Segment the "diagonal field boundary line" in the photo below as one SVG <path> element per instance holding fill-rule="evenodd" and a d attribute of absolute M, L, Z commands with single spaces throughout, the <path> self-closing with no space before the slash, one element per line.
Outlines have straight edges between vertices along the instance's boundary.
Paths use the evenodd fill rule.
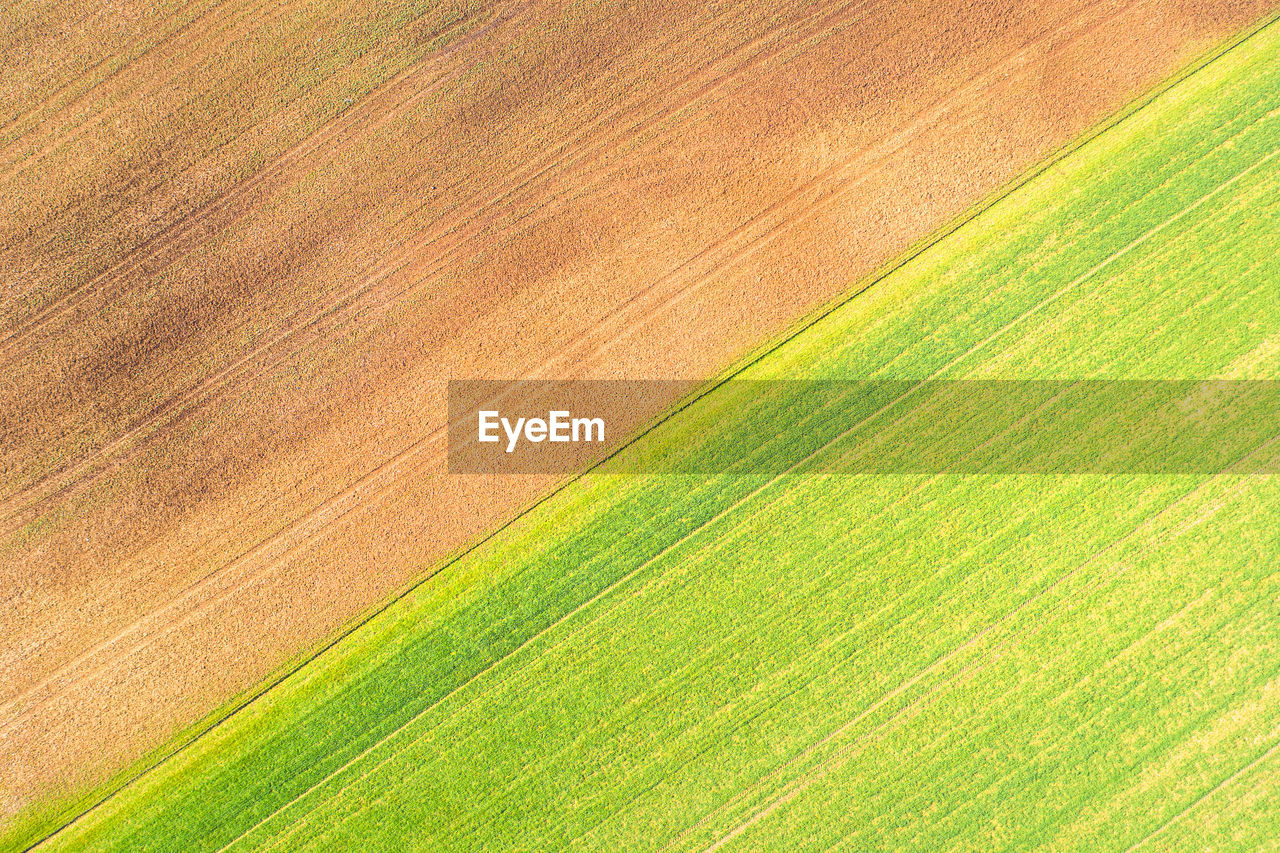
<path fill-rule="evenodd" d="M 715 812 L 739 804 L 748 794 L 748 790 L 744 790 L 722 803 L 698 821 L 684 829 L 664 845 L 662 851 L 668 850 L 678 843 L 690 833 L 702 827 L 714 816 Z M 993 436 L 968 455 L 973 455 L 994 443 L 1000 434 L 1005 434 L 1019 424 L 1025 424 L 1029 418 L 1050 406 L 1068 392 L 1070 385 L 1041 404 L 1032 412 L 1027 413 L 1001 432 Z M 758 780 L 754 783 L 757 788 L 765 778 L 770 778 L 797 760 L 823 744 L 840 732 L 836 732 L 807 747 L 783 765 Z M 913 495 L 918 494 L 925 485 L 935 482 L 944 475 L 936 474 L 929 479 L 895 501 L 890 506 L 902 503 Z M 1175 502 L 1147 520 L 1145 524 L 1166 513 L 1169 509 L 1185 500 L 1193 494 L 1199 491 L 1201 487 L 1197 487 L 1193 492 L 1186 494 L 1179 498 Z M 1277 436 L 1260 447 L 1250 452 L 1234 464 L 1239 465 L 1243 460 L 1262 452 L 1279 438 Z M 1131 536 L 1134 531 L 1131 532 L 1102 550 L 1108 550 L 1120 541 Z M 1077 572 L 1073 570 L 1052 585 L 1055 586 L 1067 577 Z M 883 514 L 889 508 L 887 507 L 870 518 L 876 518 Z M 936 659 L 927 669 L 933 668 L 942 662 Z M 901 692 L 901 686 L 892 692 L 896 694 Z M 950 657 L 960 650 L 958 649 L 946 656 Z M 894 423 L 894 427 L 901 423 L 901 418 Z M 1098 556 L 1095 554 L 1088 562 L 1092 562 Z M 919 677 L 918 675 L 910 680 L 914 683 Z M 840 728 L 847 728 L 847 725 L 852 725 L 856 720 Z M 860 719 L 866 714 L 858 714 Z M 877 701 L 877 706 L 883 702 Z"/>
<path fill-rule="evenodd" d="M 593 471 L 752 366 L 761 361 L 854 300 L 1071 156 L 1109 131 L 1125 123 L 1172 89 L 1265 31 L 1280 20 L 1280 13 L 1273 14 L 1215 48 L 1076 140 L 1069 143 L 1021 176 L 907 251 L 861 285 L 799 323 L 774 342 L 757 350 L 659 417 L 610 454 L 548 491 L 545 495 L 439 565 L 412 584 L 352 622 L 325 643 L 280 669 L 276 676 L 222 710 L 211 715 L 169 751 L 143 760 L 135 771 L 106 784 L 95 799 L 23 849 L 25 853 L 45 843 L 67 829 L 173 757 L 181 753 L 330 650 L 386 610 L 486 544 Z"/>
<path fill-rule="evenodd" d="M 128 636 L 143 631 L 140 625 L 160 612 L 177 607 L 196 594 L 205 582 L 233 566 L 239 566 L 274 548 L 285 547 L 283 551 L 250 575 L 256 577 L 269 570 L 286 554 L 306 544 L 318 534 L 306 532 L 306 525 L 336 522 L 354 507 L 350 506 L 325 521 L 321 513 L 337 512 L 336 507 L 360 497 L 359 490 L 381 488 L 381 492 L 372 493 L 373 499 L 385 492 L 386 486 L 377 486 L 375 478 L 383 477 L 386 471 L 419 453 L 423 447 L 440 439 L 444 433 L 438 430 L 417 440 L 391 458 L 367 472 L 342 491 L 325 500 L 305 516 L 292 522 L 187 588 L 180 596 L 115 635 L 86 650 L 35 685 L 29 687 L 9 701 L 0 704 L 0 714 L 31 694 L 44 689 L 62 677 L 63 673 L 102 652 Z M 170 633 L 177 628 L 175 623 L 141 640 L 124 654 L 128 656 L 154 641 L 156 636 Z M 239 591 L 238 585 L 218 594 L 188 613 L 188 617 L 202 609 L 222 601 Z M 39 706 L 34 704 L 0 729 L 11 728 L 22 718 Z M 102 674 L 109 662 L 103 662 L 82 678 L 96 677 Z M 131 437 L 125 435 L 108 447 L 107 452 Z M 286 537 L 297 534 L 301 539 L 288 544 Z M 616 341 L 605 341 L 602 347 L 606 348 Z M 684 298 L 683 290 L 676 298 Z"/>
<path fill-rule="evenodd" d="M 944 475 L 939 473 L 916 485 L 909 491 L 903 493 L 865 519 L 866 523 L 880 518 L 893 509 L 902 505 L 929 486 L 941 479 Z M 816 648 L 826 649 L 839 644 L 858 628 L 852 627 L 837 634 L 826 636 Z M 1067 392 L 1065 388 L 1049 400 L 1037 407 L 1036 412 L 1051 404 L 1060 398 Z M 989 446 L 995 442 L 998 435 L 991 438 L 981 446 L 970 452 L 966 456 L 970 456 L 980 453 L 982 449 Z M 891 605 L 886 605 L 874 614 L 875 619 L 892 610 Z M 797 690 L 812 682 L 817 675 L 804 681 L 802 685 L 795 688 Z M 1034 412 L 1023 416 L 1016 423 L 1025 423 L 1026 419 L 1032 416 Z M 339 825 L 351 819 L 352 815 L 346 815 L 339 821 Z M 770 507 L 779 499 L 775 495 L 765 507 Z M 1015 426 L 1011 425 L 1003 430 L 1000 434 L 1006 433 Z M 594 827 L 582 833 L 579 837 L 593 831 Z M 675 841 L 671 841 L 662 850 L 668 849 Z M 359 778 L 363 779 L 369 775 L 369 770 Z M 736 731 L 740 726 L 735 726 L 730 731 Z M 778 699 L 768 705 L 772 708 Z M 559 641 L 556 645 L 568 638 L 567 636 Z M 360 811 L 368 807 L 367 803 Z M 899 422 L 894 423 L 895 428 Z M 805 420 L 812 416 L 806 416 Z"/>
<path fill-rule="evenodd" d="M 526 639 L 518 646 L 492 662 L 430 704 L 289 801 L 282 805 L 219 849 L 221 853 L 357 763 L 423 717 L 427 713 L 474 681 L 489 672 L 637 575 L 643 570 L 714 524 L 900 402 L 959 362 L 986 347 L 1009 330 L 1131 252 L 1244 178 L 1280 155 L 1277 148 L 1128 243 L 1073 279 L 1050 296 L 1028 309 L 878 409 L 725 507 L 700 525 L 693 528 L 606 586 L 594 595 Z M 398 753 L 393 752 L 366 771 L 362 778 Z"/>
<path fill-rule="evenodd" d="M 371 482 L 376 484 L 375 477 L 381 477 L 386 470 L 392 466 L 401 464 L 405 460 L 420 452 L 423 447 L 440 439 L 443 435 L 443 430 L 438 430 L 417 440 L 391 458 L 367 472 L 339 493 L 332 496 L 321 503 L 305 516 L 292 522 L 237 556 L 229 563 L 186 588 L 178 599 L 174 599 L 142 619 L 133 623 L 115 635 L 82 652 L 74 660 L 67 662 L 37 684 L 28 687 L 15 697 L 0 703 L 0 715 L 31 694 L 44 689 L 62 677 L 64 673 L 97 655 L 125 637 L 139 632 L 141 623 L 163 611 L 177 606 L 199 589 L 207 580 L 221 574 L 230 567 L 245 563 L 272 548 L 280 545 L 282 539 L 301 531 L 302 541 L 284 545 L 285 551 L 269 560 L 266 566 L 256 571 L 255 576 L 271 568 L 286 553 L 304 544 L 314 538 L 315 532 L 307 533 L 305 526 L 316 522 L 316 518 L 322 518 L 321 513 L 331 512 L 343 502 L 359 497 L 359 490 L 367 487 Z M 134 432 L 119 438 L 77 467 L 86 470 L 85 466 L 96 465 L 104 458 L 101 454 L 114 452 L 115 448 L 124 444 L 133 439 Z M 189 393 L 215 394 L 216 384 L 223 381 L 216 376 L 208 381 L 215 383 L 212 387 L 207 381 Z M 33 710 L 35 705 L 18 715 L 18 718 L 0 727 L 0 734 L 16 725 L 18 721 Z M 152 637 L 145 637 L 125 654 L 132 654 L 155 638 L 153 633 Z M 213 600 L 220 602 L 239 589 L 234 588 L 216 596 Z M 104 663 L 95 668 L 87 677 L 95 677 L 101 674 L 107 664 Z M 335 522 L 348 512 L 349 508 L 330 518 L 328 522 Z M 563 357 L 563 353 L 544 364 L 539 370 L 545 372 L 544 368 Z M 810 36 L 810 39 L 824 37 L 829 30 L 825 29 Z M 8 512 L 5 501 L 0 501 L 0 516 Z M 242 359 L 227 370 L 232 370 L 246 362 Z M 264 352 L 276 344 L 269 344 L 255 352 Z M 69 483 L 59 487 L 59 491 L 71 487 Z M 160 633 L 167 633 L 174 629 L 170 626 Z M 850 4 L 839 12 L 842 14 L 853 5 Z M 73 471 L 73 477 L 80 476 Z M 606 341 L 604 346 L 608 346 L 610 342 Z M 199 607 L 207 606 L 209 601 Z M 226 375 L 225 370 L 219 376 Z M 180 416 L 180 412 L 172 417 Z M 686 104 L 679 108 L 685 109 Z M 315 317 L 308 325 L 315 321 Z M 32 505 L 28 504 L 24 509 Z"/>
<path fill-rule="evenodd" d="M 181 622 L 241 591 L 243 584 L 271 570 L 284 556 L 309 543 L 318 533 L 313 530 L 308 532 L 308 525 L 336 523 L 359 505 L 351 502 L 361 500 L 361 489 L 369 489 L 370 500 L 376 500 L 386 493 L 387 486 L 379 484 L 378 478 L 384 478 L 385 473 L 421 452 L 426 447 L 443 438 L 445 430 L 440 428 L 416 440 L 387 460 L 360 476 L 341 491 L 324 500 L 307 513 L 236 556 L 222 566 L 185 588 L 179 596 L 127 626 L 114 635 L 85 650 L 34 685 L 30 685 L 18 694 L 0 703 L 0 715 L 21 704 L 28 696 L 48 688 L 63 678 L 64 674 L 99 655 L 127 637 L 141 633 L 142 637 L 133 647 L 122 653 L 126 658 L 153 643 L 157 637 L 172 633 Z M 177 622 L 164 625 L 148 634 L 142 625 L 164 611 L 176 608 L 203 592 L 204 583 L 223 574 L 225 570 L 247 564 L 260 555 L 282 548 L 278 553 L 236 585 L 219 593 L 211 593 L 212 597 L 197 606 Z M 71 471 L 72 480 L 57 487 L 55 491 L 36 499 L 36 503 L 71 488 L 83 471 L 89 471 L 116 450 L 134 439 L 138 431 L 159 421 L 151 421 L 122 436 L 76 465 L 77 471 Z M 217 393 L 229 371 L 234 371 L 254 357 L 252 353 L 214 376 L 169 402 L 180 406 L 200 396 Z M 25 703 L 29 706 L 12 719 L 0 726 L 0 737 L 8 730 L 12 729 L 38 708 L 40 703 Z M 316 315 L 306 323 L 308 327 L 321 319 L 326 319 L 345 309 L 343 303 Z M 104 661 L 79 678 L 86 680 L 100 676 L 111 663 Z M 7 501 L 0 501 L 0 517 L 9 512 L 6 507 L 23 499 L 29 489 Z M 268 343 L 254 352 L 258 354 L 268 351 L 294 332 L 288 332 L 274 343 Z M 160 418 L 186 417 L 180 408 L 155 417 Z M 838 10 L 838 16 L 848 13 L 850 9 L 861 14 L 864 10 L 853 6 L 852 2 Z M 829 33 L 830 27 L 811 34 L 806 40 L 824 38 Z M 672 111 L 668 110 L 664 115 L 674 114 L 686 108 L 691 101 Z M 21 512 L 33 506 L 34 502 L 23 506 L 13 512 Z M 702 97 L 711 87 L 704 87 L 695 96 Z M 541 367 L 541 371 L 560 357 L 556 356 Z M 731 78 L 724 77 L 713 82 L 717 86 Z M 376 279 L 391 273 L 385 271 L 376 273 Z M 392 269 L 385 264 L 380 264 L 377 269 Z M 819 22 L 826 26 L 831 15 Z M 739 74 L 742 69 L 735 69 L 730 76 Z M 291 542 L 290 536 L 300 537 Z M 845 26 L 847 22 L 840 22 L 839 26 Z M 807 21 L 817 16 L 810 15 Z"/>
<path fill-rule="evenodd" d="M 935 474 L 926 481 L 914 488 L 908 493 L 906 493 L 895 500 L 889 505 L 883 508 L 872 516 L 870 518 L 878 518 L 894 506 L 901 505 L 911 497 L 911 495 L 918 493 L 929 484 L 936 482 L 945 475 L 939 474 Z M 380 765 L 402 753 L 405 750 L 402 748 L 383 759 L 374 767 L 367 770 L 358 777 L 353 783 L 349 783 L 341 789 L 340 788 L 338 793 L 347 788 L 352 784 L 356 784 L 362 781 L 366 778 Z M 1018 419 L 1017 423 L 1025 423 L 1027 418 L 1031 417 L 1036 413 L 1051 405 L 1067 393 L 1067 389 L 1062 390 L 1036 408 L 1035 412 L 1029 413 Z M 340 825 L 350 820 L 353 816 L 362 812 L 369 807 L 369 802 L 360 807 L 360 809 L 355 812 L 346 815 L 340 819 L 337 825 Z M 838 635 L 824 639 L 823 644 L 833 643 L 838 642 L 848 635 L 853 629 L 851 629 Z M 549 651 L 558 647 L 571 637 L 575 635 L 577 631 L 572 634 L 568 634 L 553 643 L 546 651 Z M 984 448 L 991 446 L 995 441 L 998 436 L 993 436 L 985 442 L 978 448 L 971 452 L 977 454 Z M 273 842 L 265 849 L 274 849 L 279 846 L 280 842 L 289 835 L 286 833 L 285 835 L 277 836 Z M 678 839 L 676 839 L 664 846 L 663 850 L 669 849 Z M 775 495 L 766 506 L 770 506 L 776 502 L 777 498 Z M 899 418 L 893 425 L 895 427 L 901 423 L 903 418 Z M 1260 451 L 1262 448 L 1251 451 L 1249 455 L 1253 455 Z M 1185 495 L 1177 500 L 1175 504 L 1179 503 L 1188 496 Z M 1170 508 L 1168 506 L 1157 515 L 1162 515 Z M 693 826 L 681 834 L 681 837 L 691 831 Z M 1012 425 L 1001 432 L 1006 432 L 1015 427 Z M 1094 558 L 1090 558 L 1090 562 L 1098 556 L 1094 554 Z M 465 684 L 460 686 L 460 688 L 466 686 Z M 1125 538 L 1133 532 L 1132 532 L 1121 539 Z M 412 741 L 411 743 L 404 748 L 412 745 Z M 1113 547 L 1115 543 L 1107 548 Z M 1075 574 L 1074 571 L 1068 574 Z M 913 683 L 916 679 L 912 679 Z M 1199 489 L 1194 490 L 1199 492 Z M 449 716 L 452 716 L 452 711 Z M 296 823 L 297 819 L 293 822 Z M 896 693 L 899 691 L 893 691 Z"/>
<path fill-rule="evenodd" d="M 870 518 L 878 518 L 894 506 L 900 505 L 904 502 L 909 499 L 912 494 L 916 494 L 929 484 L 937 481 L 944 475 L 936 474 L 910 491 L 904 494 L 876 513 Z M 1038 406 L 1035 411 L 1024 416 L 1018 419 L 1015 424 L 1005 428 L 1001 434 L 1006 433 L 1018 423 L 1025 423 L 1027 418 L 1031 417 L 1036 413 L 1051 405 L 1067 393 L 1067 388 L 1056 394 L 1051 398 Z M 972 451 L 970 455 L 978 453 L 984 448 L 991 446 L 997 439 L 998 435 L 992 437 L 985 442 L 978 448 Z M 836 642 L 849 634 L 851 631 L 845 631 L 839 635 L 824 639 L 823 644 Z M 284 836 L 278 836 L 268 849 L 272 849 L 277 846 Z M 362 774 L 357 781 L 361 781 L 372 773 L 372 769 Z M 550 647 L 554 648 L 558 646 L 571 635 L 567 635 Z M 338 824 L 344 823 L 352 817 L 352 813 L 342 818 Z M 893 428 L 899 426 L 904 418 L 900 418 L 893 424 Z M 357 814 L 367 808 L 368 803 L 358 811 L 353 814 Z M 664 848 L 664 850 L 670 847 L 670 843 Z"/>

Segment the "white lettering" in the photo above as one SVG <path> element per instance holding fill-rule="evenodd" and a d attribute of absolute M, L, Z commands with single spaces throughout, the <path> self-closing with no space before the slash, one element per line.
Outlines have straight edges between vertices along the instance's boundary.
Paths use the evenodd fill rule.
<path fill-rule="evenodd" d="M 589 442 L 593 441 L 604 442 L 604 423 L 603 419 L 599 418 L 588 419 L 584 418 L 576 418 L 572 420 L 572 440 L 575 442 L 579 441 L 579 430 L 580 426 L 584 429 L 585 437 L 581 440 Z M 592 439 L 592 427 L 597 428 L 597 432 L 598 438 Z"/>
<path fill-rule="evenodd" d="M 508 444 L 506 450 L 507 454 L 512 452 L 519 438 L 520 430 L 525 422 L 525 418 L 519 418 L 513 430 L 508 419 L 502 417 L 501 421 L 503 428 L 507 435 L 508 439 Z"/>
<path fill-rule="evenodd" d="M 506 436 L 506 453 L 513 453 L 522 436 L 525 440 L 535 443 L 549 441 L 558 443 L 571 442 L 603 442 L 605 426 L 603 418 L 573 418 L 568 410 L 550 410 L 548 419 L 538 418 L 517 418 L 514 423 L 494 410 L 481 410 L 478 419 L 478 442 L 493 443 L 501 441 L 497 431 L 500 425 Z"/>
<path fill-rule="evenodd" d="M 495 432 L 491 434 L 490 430 L 496 430 L 499 425 L 497 411 L 479 411 L 479 431 L 478 442 L 498 442 L 499 438 Z"/>
<path fill-rule="evenodd" d="M 557 410 L 549 412 L 550 420 L 550 429 L 549 440 L 552 442 L 566 442 L 570 441 L 569 429 L 570 423 L 568 419 L 570 414 L 568 411 Z"/>

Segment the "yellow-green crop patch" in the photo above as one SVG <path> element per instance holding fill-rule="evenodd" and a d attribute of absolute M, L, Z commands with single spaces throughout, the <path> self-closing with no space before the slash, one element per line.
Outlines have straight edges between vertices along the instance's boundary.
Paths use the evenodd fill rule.
<path fill-rule="evenodd" d="M 1255 848 L 1272 841 L 1280 759 L 1280 481 L 1258 474 L 869 475 L 823 471 L 824 455 L 848 452 L 851 438 L 820 441 L 790 470 L 765 474 L 750 456 L 814 439 L 785 433 L 718 477 L 587 475 L 399 601 L 246 708 L 51 838 L 49 848 L 142 850 L 787 849 Z M 1280 378 L 1280 25 L 1269 25 L 745 370 L 744 378 Z M 737 440 L 732 429 L 704 430 L 726 403 L 715 392 L 661 424 L 627 452 L 722 453 Z M 1280 454 L 1280 436 L 1254 447 L 1239 468 Z M 883 429 L 907 422 L 916 402 L 905 398 Z"/>

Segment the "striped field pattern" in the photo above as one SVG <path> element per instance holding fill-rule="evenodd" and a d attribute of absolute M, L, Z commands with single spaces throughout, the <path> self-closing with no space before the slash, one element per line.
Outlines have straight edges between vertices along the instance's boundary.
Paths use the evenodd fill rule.
<path fill-rule="evenodd" d="M 475 849 L 717 850 L 724 849 L 1256 849 L 1273 843 L 1280 805 L 1280 481 L 1261 475 L 864 475 L 823 473 L 822 462 L 866 437 L 823 431 L 823 412 L 771 446 L 745 448 L 753 430 L 711 425 L 744 406 L 716 390 L 663 422 L 623 453 L 731 453 L 741 440 L 741 470 L 707 478 L 588 473 L 394 604 L 234 716 L 48 839 L 48 849 L 190 850 Z M 1280 27 L 1271 23 L 737 373 L 744 378 L 1270 378 L 1280 375 Z M 872 434 L 912 429 L 932 405 L 907 393 L 867 415 Z M 800 459 L 784 471 L 762 475 L 749 454 L 777 452 Z M 1279 435 L 1256 446 L 1239 466 L 1280 454 Z"/>

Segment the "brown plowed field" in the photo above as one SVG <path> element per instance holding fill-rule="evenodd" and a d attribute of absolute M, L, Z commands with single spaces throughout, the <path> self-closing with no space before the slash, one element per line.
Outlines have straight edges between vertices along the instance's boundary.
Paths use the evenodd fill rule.
<path fill-rule="evenodd" d="M 452 478 L 444 474 L 444 379 L 463 377 L 695 377 L 709 374 L 794 321 L 1210 46 L 1274 7 L 1278 0 L 895 0 L 560 4 L 453 0 L 430 8 L 341 1 L 319 10 L 286 2 L 19 3 L 0 12 L 0 751 L 0 817 L 54 789 L 98 780 L 255 681 L 533 500 L 548 480 Z"/>

